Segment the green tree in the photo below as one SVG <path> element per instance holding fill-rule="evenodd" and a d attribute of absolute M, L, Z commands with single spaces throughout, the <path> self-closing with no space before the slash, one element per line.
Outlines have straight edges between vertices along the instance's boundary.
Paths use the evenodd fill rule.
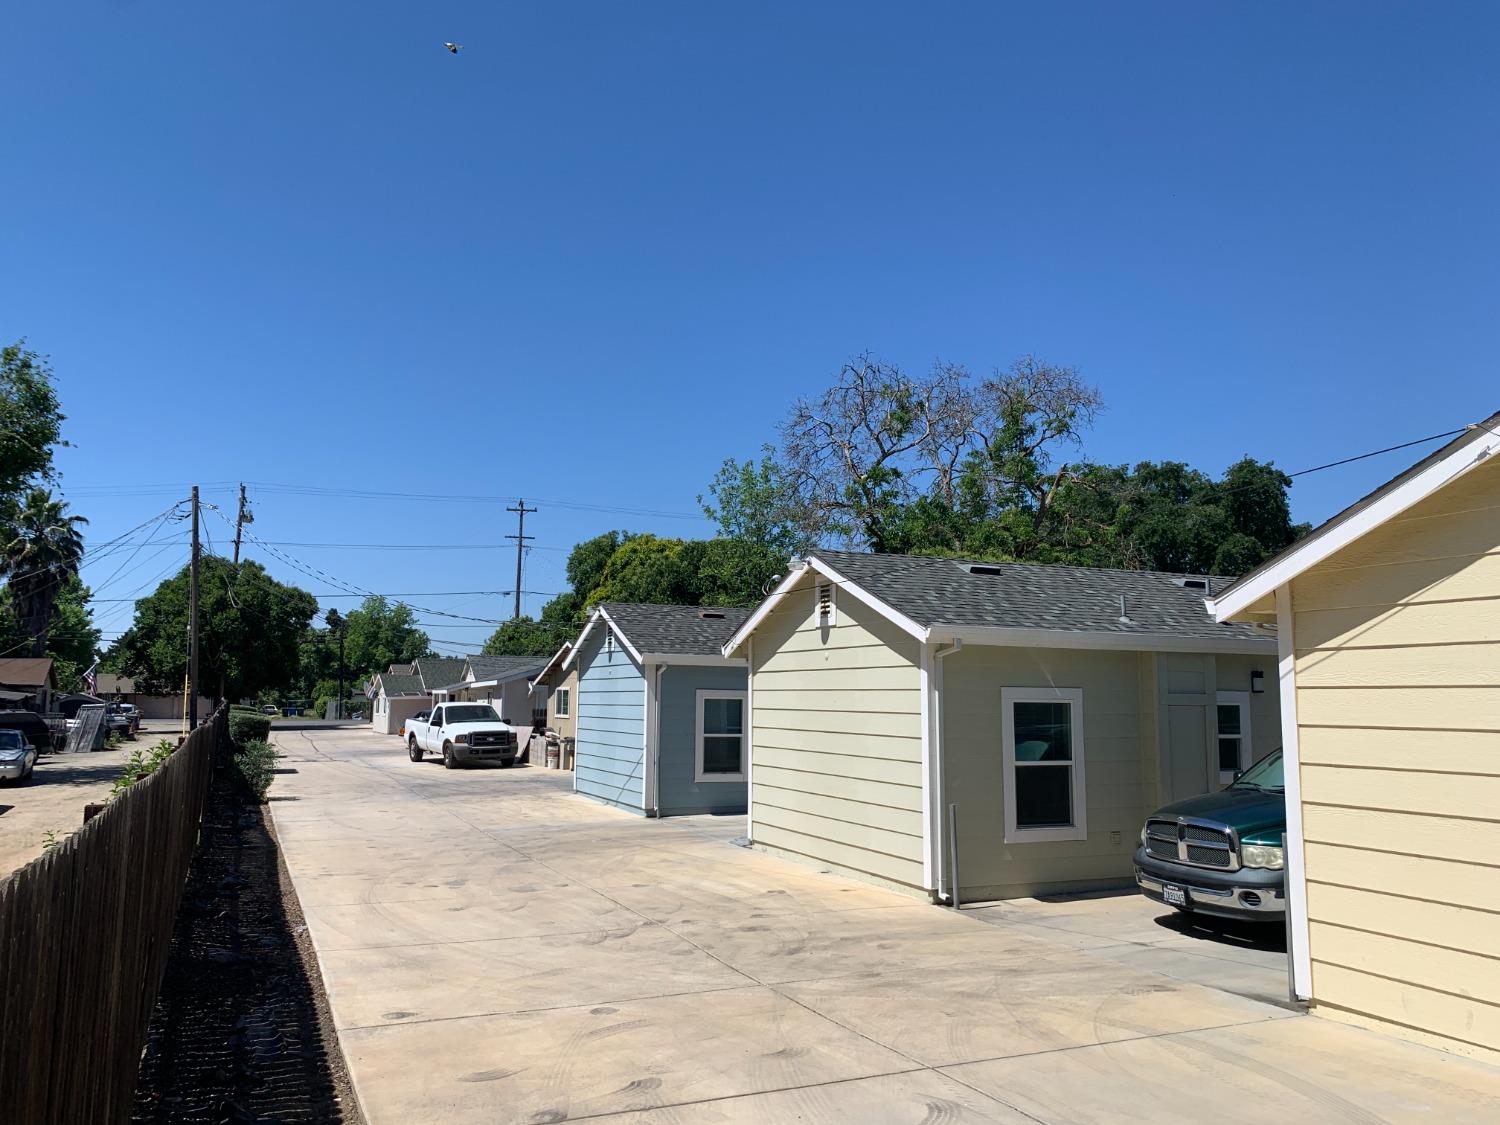
<path fill-rule="evenodd" d="M 573 630 L 560 631 L 548 623 L 535 620 L 527 615 L 503 623 L 485 643 L 482 650 L 485 655 L 500 655 L 550 657 L 565 640 L 569 639 Z"/>
<path fill-rule="evenodd" d="M 48 490 L 32 489 L 19 506 L 12 506 L 4 521 L 3 535 L 0 539 L 0 568 L 8 577 L 13 610 L 25 644 L 23 652 L 31 657 L 45 654 L 54 603 L 61 588 L 78 573 L 84 548 L 81 526 L 88 522 L 84 517 L 68 514 L 66 502 L 55 499 Z"/>
<path fill-rule="evenodd" d="M 45 358 L 25 348 L 25 340 L 0 348 L 0 499 L 16 496 L 34 481 L 52 479 L 52 448 L 61 443 L 61 425 L 63 421 L 53 381 L 53 374 Z"/>
<path fill-rule="evenodd" d="M 45 655 L 52 657 L 60 689 L 67 691 L 82 690 L 82 674 L 94 661 L 102 634 L 95 625 L 89 604 L 91 593 L 77 576 L 72 576 L 60 587 L 53 605 Z M 24 635 L 13 613 L 10 588 L 0 589 L 0 652 L 11 654 L 20 651 Z"/>
<path fill-rule="evenodd" d="M 300 646 L 318 609 L 316 598 L 305 590 L 273 580 L 258 562 L 235 564 L 214 556 L 205 556 L 200 563 L 200 681 L 208 690 L 221 683 L 228 698 L 255 697 L 266 691 L 284 691 L 297 684 Z M 189 608 L 189 569 L 162 582 L 152 594 L 137 602 L 133 625 L 110 647 L 110 666 L 141 681 L 150 692 L 181 692 L 186 669 Z"/>
<path fill-rule="evenodd" d="M 812 507 L 800 496 L 790 473 L 775 459 L 773 447 L 764 446 L 760 462 L 726 459 L 709 486 L 712 504 L 700 494 L 698 501 L 706 516 L 717 523 L 721 538 L 757 544 L 784 561 L 805 551 L 816 542 L 815 530 L 807 516 Z"/>
<path fill-rule="evenodd" d="M 694 559 L 687 553 L 685 541 L 646 534 L 632 537 L 620 545 L 605 564 L 594 586 L 585 596 L 585 606 L 590 609 L 603 602 L 622 602 L 672 604 L 698 604 Z"/>

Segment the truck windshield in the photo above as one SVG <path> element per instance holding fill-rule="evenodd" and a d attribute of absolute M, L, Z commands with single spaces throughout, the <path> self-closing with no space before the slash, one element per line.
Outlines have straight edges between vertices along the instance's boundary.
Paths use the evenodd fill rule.
<path fill-rule="evenodd" d="M 496 722 L 501 720 L 492 706 L 485 704 L 450 706 L 445 709 L 444 716 L 445 723 Z"/>
<path fill-rule="evenodd" d="M 1278 749 L 1250 767 L 1244 774 L 1233 783 L 1233 787 L 1258 789 L 1278 792 L 1284 790 L 1284 778 L 1282 752 Z"/>

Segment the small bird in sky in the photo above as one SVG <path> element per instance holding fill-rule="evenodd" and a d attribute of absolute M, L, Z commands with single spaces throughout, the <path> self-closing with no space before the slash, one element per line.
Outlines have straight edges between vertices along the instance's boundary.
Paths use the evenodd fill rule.
<path fill-rule="evenodd" d="M 444 46 L 450 53 L 455 55 L 462 49 L 462 45 L 451 42 L 445 42 Z"/>

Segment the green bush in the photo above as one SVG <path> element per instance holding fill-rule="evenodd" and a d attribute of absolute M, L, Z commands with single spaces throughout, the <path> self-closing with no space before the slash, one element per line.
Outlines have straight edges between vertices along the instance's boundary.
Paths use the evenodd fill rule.
<path fill-rule="evenodd" d="M 163 739 L 153 746 L 149 752 L 140 749 L 134 750 L 121 775 L 116 778 L 112 786 L 111 796 L 116 795 L 152 773 L 163 764 L 176 748 L 176 744 L 170 740 Z"/>
<path fill-rule="evenodd" d="M 232 766 L 234 783 L 242 796 L 258 804 L 264 803 L 272 780 L 277 756 L 271 744 L 264 740 L 250 740 L 234 754 Z"/>
<path fill-rule="evenodd" d="M 229 718 L 229 727 L 230 739 L 236 749 L 242 749 L 252 742 L 269 740 L 271 725 L 270 718 L 262 715 L 243 711 L 231 711 Z"/>

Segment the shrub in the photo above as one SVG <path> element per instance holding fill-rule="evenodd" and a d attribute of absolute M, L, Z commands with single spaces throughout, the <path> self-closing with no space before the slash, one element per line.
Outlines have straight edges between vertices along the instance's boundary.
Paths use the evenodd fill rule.
<path fill-rule="evenodd" d="M 269 717 L 244 711 L 231 711 L 229 718 L 229 731 L 231 741 L 237 750 L 242 749 L 252 742 L 269 740 L 271 725 Z"/>
<path fill-rule="evenodd" d="M 277 755 L 269 742 L 262 739 L 248 741 L 234 754 L 232 767 L 234 782 L 242 796 L 258 804 L 264 803 L 273 777 Z"/>
<path fill-rule="evenodd" d="M 136 749 L 128 760 L 122 773 L 114 782 L 112 786 L 111 796 L 116 795 L 152 773 L 163 764 L 176 748 L 176 744 L 170 740 L 162 739 L 148 751 Z"/>

